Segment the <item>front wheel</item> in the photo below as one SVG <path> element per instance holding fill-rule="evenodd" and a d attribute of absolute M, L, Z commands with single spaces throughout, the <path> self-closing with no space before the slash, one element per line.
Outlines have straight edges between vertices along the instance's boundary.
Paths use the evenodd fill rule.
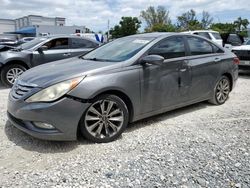
<path fill-rule="evenodd" d="M 84 137 L 85 137 L 91 141 L 99 143 L 111 142 L 120 136 L 128 124 L 129 114 L 127 107 L 123 100 L 118 97 L 114 95 L 102 95 L 104 96 L 97 97 L 86 111 L 80 123 L 80 129 Z"/>
<path fill-rule="evenodd" d="M 223 75 L 217 83 L 216 83 L 213 93 L 213 98 L 209 100 L 209 102 L 216 105 L 220 105 L 225 103 L 229 96 L 230 90 L 231 90 L 230 85 L 230 81 L 228 77 L 224 76 Z"/>
<path fill-rule="evenodd" d="M 25 71 L 26 71 L 26 68 L 24 66 L 17 64 L 9 64 L 11 65 L 7 65 L 2 68 L 1 75 L 1 79 L 4 85 L 8 87 L 12 87 L 16 79 Z"/>

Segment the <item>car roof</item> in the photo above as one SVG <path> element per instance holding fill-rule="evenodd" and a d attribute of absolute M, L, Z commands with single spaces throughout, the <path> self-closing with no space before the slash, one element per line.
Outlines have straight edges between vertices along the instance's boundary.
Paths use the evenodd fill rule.
<path fill-rule="evenodd" d="M 78 38 L 76 39 L 81 38 L 97 43 L 98 45 L 99 43 L 99 42 L 95 40 L 82 36 L 68 35 L 62 34 L 58 34 L 60 35 L 54 35 L 42 36 L 38 38 L 51 39 L 62 38 L 66 37 L 64 38 Z"/>
<path fill-rule="evenodd" d="M 137 34 L 129 36 L 128 37 L 146 38 L 148 37 L 149 38 L 157 38 L 165 36 L 170 36 L 175 34 L 179 34 L 178 33 L 170 32 L 153 32 L 151 33 L 147 33 Z"/>

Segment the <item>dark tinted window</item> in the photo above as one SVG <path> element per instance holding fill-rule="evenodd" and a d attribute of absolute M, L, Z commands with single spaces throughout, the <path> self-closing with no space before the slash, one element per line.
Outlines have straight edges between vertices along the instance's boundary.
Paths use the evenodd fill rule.
<path fill-rule="evenodd" d="M 72 48 L 94 48 L 98 46 L 99 45 L 91 41 L 79 38 L 73 38 L 71 39 L 72 41 Z"/>
<path fill-rule="evenodd" d="M 213 53 L 213 49 L 209 42 L 207 42 L 207 41 L 200 38 L 193 37 L 189 37 L 187 38 L 190 49 L 191 56 L 192 55 L 200 55 Z"/>
<path fill-rule="evenodd" d="M 213 52 L 216 53 L 224 53 L 224 51 L 220 48 L 215 45 L 211 44 L 213 48 Z"/>
<path fill-rule="evenodd" d="M 59 39 L 55 39 L 48 42 L 43 45 L 46 46 L 48 47 L 48 50 L 61 49 L 68 49 L 68 38 L 57 38 Z"/>
<path fill-rule="evenodd" d="M 230 34 L 227 40 L 227 44 L 228 43 L 232 45 L 236 45 L 235 46 L 243 44 L 242 43 L 242 42 L 239 36 L 235 34 Z"/>
<path fill-rule="evenodd" d="M 165 58 L 165 59 L 176 58 L 185 56 L 185 47 L 184 42 L 182 37 L 172 37 L 174 38 L 167 39 L 163 41 L 162 41 L 155 46 L 149 51 L 149 55 L 159 55 Z"/>
<path fill-rule="evenodd" d="M 204 37 L 208 39 L 211 39 L 210 35 L 208 34 L 210 33 L 204 32 L 196 32 L 198 33 L 193 33 L 198 35 Z"/>

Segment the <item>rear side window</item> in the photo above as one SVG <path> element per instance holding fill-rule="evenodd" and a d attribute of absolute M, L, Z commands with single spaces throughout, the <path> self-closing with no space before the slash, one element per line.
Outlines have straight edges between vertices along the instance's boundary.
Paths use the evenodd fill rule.
<path fill-rule="evenodd" d="M 214 36 L 215 40 L 216 38 L 217 40 L 222 39 L 220 34 L 218 33 L 210 33 Z"/>
<path fill-rule="evenodd" d="M 189 46 L 191 55 L 198 55 L 209 54 L 213 53 L 213 48 L 211 44 L 210 46 L 210 43 L 203 39 L 194 37 L 188 37 L 187 39 Z"/>
<path fill-rule="evenodd" d="M 224 53 L 224 51 L 220 48 L 215 45 L 211 44 L 213 48 L 213 52 L 216 53 Z"/>
<path fill-rule="evenodd" d="M 68 45 L 69 41 L 68 43 L 68 38 L 57 38 L 59 39 L 54 39 L 44 44 L 44 46 L 47 46 L 48 48 L 48 50 L 63 49 L 68 49 Z"/>
<path fill-rule="evenodd" d="M 95 48 L 99 45 L 98 44 L 88 40 L 79 38 L 73 38 L 71 39 L 72 43 L 71 45 L 73 49 L 82 48 Z"/>
<path fill-rule="evenodd" d="M 183 39 L 183 37 L 171 37 L 173 38 L 165 39 L 165 40 L 160 42 L 149 51 L 149 55 L 159 55 L 165 58 L 166 59 L 176 58 L 185 56 L 185 47 Z"/>
<path fill-rule="evenodd" d="M 197 33 L 193 33 L 198 35 L 204 37 L 211 40 L 211 38 L 209 34 L 210 33 L 204 32 L 195 32 Z"/>

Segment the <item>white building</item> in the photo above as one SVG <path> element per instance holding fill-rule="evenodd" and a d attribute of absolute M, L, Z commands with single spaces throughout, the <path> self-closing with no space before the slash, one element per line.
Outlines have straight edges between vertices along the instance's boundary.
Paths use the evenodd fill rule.
<path fill-rule="evenodd" d="M 0 37 L 4 37 L 15 38 L 18 36 L 20 37 L 25 36 L 40 36 L 43 34 L 66 34 L 81 33 L 85 33 L 86 29 L 84 26 L 65 26 L 65 20 L 67 19 L 60 17 L 46 17 L 35 15 L 30 15 L 15 19 L 0 19 Z"/>

